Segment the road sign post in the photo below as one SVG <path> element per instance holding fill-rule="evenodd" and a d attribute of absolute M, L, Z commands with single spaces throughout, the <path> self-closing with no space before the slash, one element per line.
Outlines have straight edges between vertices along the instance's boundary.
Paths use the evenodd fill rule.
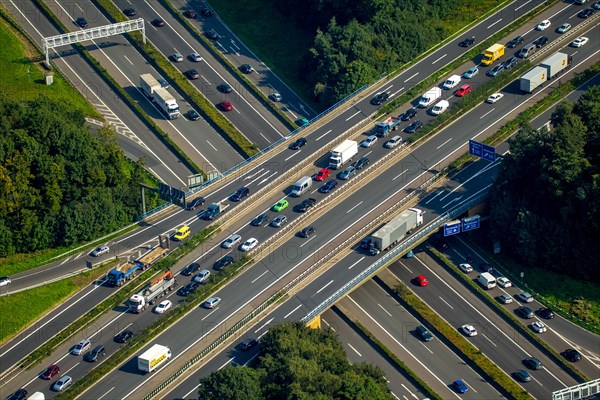
<path fill-rule="evenodd" d="M 459 220 L 452 220 L 454 221 L 450 221 L 444 225 L 444 237 L 454 235 L 460 233 L 461 229 L 461 221 Z"/>

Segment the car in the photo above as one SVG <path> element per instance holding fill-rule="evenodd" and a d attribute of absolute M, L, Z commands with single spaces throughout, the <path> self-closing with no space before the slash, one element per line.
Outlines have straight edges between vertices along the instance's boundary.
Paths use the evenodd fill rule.
<path fill-rule="evenodd" d="M 373 135 L 370 135 L 364 140 L 360 143 L 360 146 L 363 147 L 368 148 L 372 146 L 377 140 L 377 136 Z"/>
<path fill-rule="evenodd" d="M 309 209 L 315 206 L 316 202 L 316 199 L 312 198 L 308 198 L 303 201 L 299 204 L 294 207 L 295 211 L 300 212 L 305 212 Z"/>
<path fill-rule="evenodd" d="M 195 19 L 197 16 L 196 11 L 192 9 L 188 9 L 183 12 L 183 13 L 185 16 L 191 19 Z"/>
<path fill-rule="evenodd" d="M 334 179 L 332 179 L 328 181 L 323 185 L 319 188 L 319 192 L 324 193 L 328 193 L 330 192 L 337 187 L 338 182 Z"/>
<path fill-rule="evenodd" d="M 208 17 L 212 15 L 212 11 L 208 8 L 206 7 L 202 7 L 201 10 L 201 14 L 204 16 Z"/>
<path fill-rule="evenodd" d="M 419 286 L 423 287 L 428 285 L 428 279 L 423 275 L 419 276 L 417 276 L 416 279 L 415 279 L 418 285 Z"/>
<path fill-rule="evenodd" d="M 195 110 L 191 109 L 186 113 L 187 118 L 192 121 L 196 121 L 200 119 L 200 116 Z"/>
<path fill-rule="evenodd" d="M 229 197 L 230 200 L 236 202 L 241 201 L 241 199 L 248 196 L 250 192 L 249 188 L 245 187 L 241 187 Z"/>
<path fill-rule="evenodd" d="M 198 53 L 196 52 L 192 52 L 188 57 L 191 61 L 198 62 L 199 62 L 203 61 L 203 57 Z"/>
<path fill-rule="evenodd" d="M 504 304 L 508 304 L 513 302 L 513 300 L 511 296 L 507 294 L 502 294 L 497 298 L 500 303 Z"/>
<path fill-rule="evenodd" d="M 307 118 L 303 117 L 302 117 L 295 120 L 295 124 L 301 127 L 306 126 L 310 123 L 309 122 Z"/>
<path fill-rule="evenodd" d="M 370 102 L 373 105 L 381 105 L 381 104 L 389 99 L 389 95 L 387 92 L 384 92 L 376 94 Z"/>
<path fill-rule="evenodd" d="M 220 270 L 224 268 L 229 265 L 233 264 L 235 259 L 231 256 L 227 255 L 220 259 L 214 264 L 213 268 L 217 270 Z"/>
<path fill-rule="evenodd" d="M 544 45 L 548 43 L 548 37 L 542 36 L 541 36 L 534 41 L 533 40 L 533 44 L 535 44 L 537 48 L 541 48 Z"/>
<path fill-rule="evenodd" d="M 269 221 L 269 216 L 266 214 L 260 214 L 251 221 L 251 225 L 254 226 L 261 226 L 265 223 Z"/>
<path fill-rule="evenodd" d="M 423 122 L 419 121 L 414 121 L 404 129 L 404 132 L 409 133 L 414 133 L 418 130 L 423 127 Z"/>
<path fill-rule="evenodd" d="M 129 340 L 133 338 L 134 334 L 132 331 L 128 330 L 124 330 L 116 335 L 113 340 L 118 343 L 125 343 Z"/>
<path fill-rule="evenodd" d="M 106 355 L 105 348 L 103 345 L 97 345 L 91 352 L 87 353 L 84 357 L 85 360 L 89 362 L 97 362 L 100 357 Z"/>
<path fill-rule="evenodd" d="M 285 223 L 287 222 L 287 217 L 284 215 L 278 215 L 271 223 L 271 225 L 274 227 L 280 227 Z"/>
<path fill-rule="evenodd" d="M 220 35 L 213 29 L 209 29 L 211 30 L 206 31 L 206 35 L 209 39 L 213 40 L 217 41 L 216 40 L 220 39 Z"/>
<path fill-rule="evenodd" d="M 426 342 L 433 340 L 433 335 L 423 326 L 416 326 L 415 331 L 416 335 L 422 340 Z"/>
<path fill-rule="evenodd" d="M 178 292 L 180 296 L 186 296 L 191 293 L 195 292 L 195 290 L 199 287 L 199 283 L 198 283 L 194 281 L 190 281 L 185 285 L 180 288 Z"/>
<path fill-rule="evenodd" d="M 545 324 L 540 321 L 534 321 L 530 326 L 533 331 L 537 333 L 542 333 L 547 331 L 547 326 L 546 328 Z"/>
<path fill-rule="evenodd" d="M 530 293 L 526 292 L 521 292 L 514 296 L 519 301 L 526 303 L 530 303 L 534 300 L 532 295 Z"/>
<path fill-rule="evenodd" d="M 459 41 L 459 45 L 460 47 L 464 47 L 466 48 L 474 44 L 475 40 L 474 37 L 470 37 L 472 38 L 466 38 L 460 42 Z"/>
<path fill-rule="evenodd" d="M 127 8 L 123 10 L 123 12 L 126 16 L 131 17 L 136 15 L 136 11 L 132 8 Z"/>
<path fill-rule="evenodd" d="M 203 283 L 209 280 L 211 273 L 209 270 L 205 269 L 201 271 L 192 279 L 196 282 L 199 283 Z"/>
<path fill-rule="evenodd" d="M 577 350 L 573 349 L 568 349 L 562 354 L 564 358 L 571 362 L 577 362 L 581 360 L 581 355 Z"/>
<path fill-rule="evenodd" d="M 462 325 L 460 329 L 466 336 L 471 337 L 476 336 L 478 333 L 476 329 L 471 325 L 469 324 L 464 324 L 466 325 Z"/>
<path fill-rule="evenodd" d="M 158 81 L 161 86 L 161 88 L 168 89 L 170 86 L 168 82 L 165 79 L 161 78 L 157 78 Z"/>
<path fill-rule="evenodd" d="M 370 164 L 370 160 L 366 157 L 362 157 L 353 164 L 356 169 L 359 170 Z"/>
<path fill-rule="evenodd" d="M 300 236 L 304 238 L 308 238 L 309 237 L 316 232 L 316 230 L 313 226 L 309 226 L 304 228 L 300 231 Z"/>
<path fill-rule="evenodd" d="M 536 312 L 537 314 L 543 318 L 548 319 L 553 319 L 555 316 L 554 312 L 549 308 L 545 307 L 540 307 Z"/>
<path fill-rule="evenodd" d="M 496 279 L 497 285 L 504 288 L 507 288 L 512 286 L 512 282 L 507 278 L 502 276 L 497 278 Z"/>
<path fill-rule="evenodd" d="M 440 235 L 435 236 L 434 234 L 433 239 L 433 245 L 439 250 L 448 250 L 449 246 L 448 242 L 445 238 Z"/>
<path fill-rule="evenodd" d="M 530 319 L 534 317 L 534 313 L 533 312 L 529 307 L 523 306 L 519 306 L 515 311 L 517 315 L 521 316 L 521 317 L 526 319 Z"/>
<path fill-rule="evenodd" d="M 190 276 L 200 269 L 200 264 L 196 262 L 192 262 L 194 263 L 191 263 L 183 269 L 182 268 L 181 274 L 184 276 Z"/>
<path fill-rule="evenodd" d="M 461 379 L 454 381 L 452 384 L 452 388 L 458 392 L 459 393 L 465 393 L 468 391 L 468 387 Z"/>
<path fill-rule="evenodd" d="M 222 244 L 222 247 L 227 249 L 231 248 L 235 245 L 241 241 L 241 235 L 237 234 L 233 234 L 227 238 Z"/>
<path fill-rule="evenodd" d="M 402 144 L 402 140 L 401 136 L 397 135 L 395 135 L 387 141 L 384 145 L 384 147 L 390 149 L 394 148 L 399 145 Z"/>
<path fill-rule="evenodd" d="M 89 350 L 91 346 L 91 342 L 87 339 L 82 339 L 73 349 L 72 348 L 70 353 L 73 355 L 82 355 L 85 351 Z"/>
<path fill-rule="evenodd" d="M 223 83 L 217 86 L 217 90 L 218 90 L 223 93 L 228 93 L 232 92 L 233 89 L 232 88 L 228 83 Z"/>
<path fill-rule="evenodd" d="M 575 0 L 574 3 L 578 5 L 582 5 L 586 3 L 588 1 L 586 0 Z"/>
<path fill-rule="evenodd" d="M 593 8 L 596 10 L 600 10 L 600 1 L 598 2 L 597 2 L 593 4 Z"/>
<path fill-rule="evenodd" d="M 500 93 L 493 93 L 493 94 L 489 96 L 486 100 L 486 103 L 494 104 L 495 103 L 504 97 L 504 94 Z"/>
<path fill-rule="evenodd" d="M 195 210 L 196 207 L 201 206 L 205 204 L 205 198 L 200 196 L 195 198 L 188 203 L 187 202 L 186 209 L 189 210 Z"/>
<path fill-rule="evenodd" d="M 356 174 L 356 168 L 353 166 L 349 166 L 341 172 L 339 178 L 343 180 L 347 180 L 351 178 L 352 176 Z"/>
<path fill-rule="evenodd" d="M 41 378 L 47 380 L 49 380 L 56 375 L 60 374 L 60 369 L 58 365 L 54 364 L 52 365 L 51 365 L 41 374 Z"/>
<path fill-rule="evenodd" d="M 529 357 L 525 359 L 521 362 L 528 368 L 534 370 L 539 370 L 543 369 L 543 366 L 542 362 L 538 359 L 534 357 Z"/>
<path fill-rule="evenodd" d="M 184 225 L 176 231 L 173 237 L 174 240 L 180 241 L 188 237 L 190 233 L 190 229 L 189 227 Z"/>
<path fill-rule="evenodd" d="M 9 396 L 4 399 L 6 400 L 26 400 L 27 398 L 27 394 L 28 394 L 27 390 L 21 388 L 16 391 L 9 395 Z M 33 398 L 33 394 L 31 398 L 32 400 Z"/>
<path fill-rule="evenodd" d="M 158 18 L 156 18 L 150 22 L 150 23 L 156 27 L 163 27 L 165 24 L 163 20 Z"/>
<path fill-rule="evenodd" d="M 508 59 L 503 63 L 504 67 L 504 69 L 508 69 L 513 67 L 517 65 L 518 63 L 518 58 L 514 56 Z"/>
<path fill-rule="evenodd" d="M 245 351 L 247 351 L 254 347 L 258 344 L 258 341 L 256 339 L 252 338 L 247 338 L 249 339 L 246 339 L 240 343 L 240 350 Z"/>
<path fill-rule="evenodd" d="M 527 371 L 523 370 L 517 370 L 514 374 L 515 379 L 521 382 L 528 382 L 532 380 L 531 376 L 530 375 Z"/>
<path fill-rule="evenodd" d="M 65 390 L 68 386 L 70 386 L 72 382 L 72 378 L 68 375 L 64 375 L 58 380 L 54 383 L 51 389 L 58 392 Z"/>
<path fill-rule="evenodd" d="M 223 111 L 229 111 L 233 110 L 233 106 L 232 106 L 231 102 L 227 101 L 222 101 L 219 105 Z"/>
<path fill-rule="evenodd" d="M 511 40 L 507 43 L 506 47 L 510 48 L 514 48 L 518 46 L 520 44 L 524 43 L 524 39 L 523 36 L 519 35 Z"/>
<path fill-rule="evenodd" d="M 5 276 L 4 277 L 0 277 L 0 287 L 2 286 L 6 286 L 11 284 L 11 279 L 9 277 Z"/>
<path fill-rule="evenodd" d="M 162 314 L 164 313 L 171 308 L 172 304 L 173 303 L 169 300 L 164 300 L 156 306 L 154 311 L 158 314 Z"/>
<path fill-rule="evenodd" d="M 556 31 L 561 34 L 566 32 L 571 29 L 571 24 L 567 23 L 564 23 L 558 27 Z"/>
<path fill-rule="evenodd" d="M 484 272 L 493 273 L 493 269 L 490 264 L 486 263 L 481 263 L 478 268 L 480 272 Z"/>
<path fill-rule="evenodd" d="M 271 94 L 270 97 L 274 102 L 281 102 L 282 100 L 282 95 L 280 93 L 276 92 L 275 92 Z"/>
<path fill-rule="evenodd" d="M 457 90 L 456 95 L 456 96 L 460 97 L 464 96 L 472 91 L 472 86 L 468 84 L 464 84 Z"/>
<path fill-rule="evenodd" d="M 184 58 L 182 54 L 179 53 L 175 53 L 170 56 L 170 58 L 175 62 L 183 62 Z"/>
<path fill-rule="evenodd" d="M 417 115 L 417 110 L 413 108 L 409 109 L 405 112 L 399 116 L 400 120 L 403 121 L 408 121 Z"/>
<path fill-rule="evenodd" d="M 101 245 L 95 249 L 89 254 L 94 257 L 98 257 L 105 254 L 109 253 L 109 246 L 105 245 Z"/>
<path fill-rule="evenodd" d="M 185 73 L 188 79 L 193 80 L 198 79 L 200 75 L 199 74 L 198 70 L 194 69 L 189 69 L 191 70 L 187 70 Z"/>
<path fill-rule="evenodd" d="M 204 307 L 210 309 L 212 309 L 216 307 L 221 302 L 221 298 L 219 297 L 211 297 L 204 303 Z"/>
<path fill-rule="evenodd" d="M 306 145 L 307 141 L 305 138 L 301 137 L 302 138 L 298 138 L 297 140 L 290 144 L 289 149 L 293 150 L 297 150 Z"/>
<path fill-rule="evenodd" d="M 253 72 L 254 72 L 254 68 L 249 64 L 242 64 L 239 68 L 241 72 L 245 74 L 249 74 Z"/>
<path fill-rule="evenodd" d="M 588 8 L 584 10 L 582 10 L 579 14 L 578 12 L 578 17 L 583 18 L 587 18 L 594 14 L 594 9 Z"/>
<path fill-rule="evenodd" d="M 83 17 L 80 17 L 76 19 L 75 23 L 81 28 L 87 28 L 89 24 L 88 24 L 87 20 Z"/>
<path fill-rule="evenodd" d="M 535 27 L 536 30 L 541 31 L 545 30 L 546 29 L 551 26 L 551 21 L 547 19 L 542 21 Z"/>
<path fill-rule="evenodd" d="M 487 71 L 486 75 L 491 76 L 489 77 L 494 77 L 501 73 L 504 69 L 504 68 L 503 64 L 499 64 Z"/>
<path fill-rule="evenodd" d="M 259 241 L 255 238 L 251 238 L 249 239 L 241 245 L 241 251 L 242 251 L 246 252 L 251 250 L 257 246 L 258 242 Z"/>
<path fill-rule="evenodd" d="M 322 181 L 326 179 L 330 176 L 330 170 L 327 168 L 321 168 L 318 173 L 314 176 L 314 180 L 317 181 Z"/>
<path fill-rule="evenodd" d="M 584 37 L 577 37 L 571 44 L 571 46 L 577 48 L 581 47 L 588 43 L 589 39 L 590 38 Z"/>
<path fill-rule="evenodd" d="M 472 272 L 473 271 L 473 267 L 470 264 L 466 263 L 462 263 L 460 264 L 459 265 L 459 269 L 466 273 Z"/>
<path fill-rule="evenodd" d="M 463 75 L 464 78 L 469 79 L 473 78 L 478 75 L 479 71 L 478 67 L 474 66 L 470 68 L 469 68 Z"/>

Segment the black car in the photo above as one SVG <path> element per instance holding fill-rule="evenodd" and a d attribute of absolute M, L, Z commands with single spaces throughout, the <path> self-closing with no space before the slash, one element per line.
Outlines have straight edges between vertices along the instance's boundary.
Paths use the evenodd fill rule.
<path fill-rule="evenodd" d="M 25 400 L 27 397 L 28 392 L 24 389 L 21 388 L 7 397 L 6 396 L 6 400 Z"/>
<path fill-rule="evenodd" d="M 232 92 L 233 89 L 232 88 L 229 84 L 225 83 L 218 85 L 217 88 L 220 92 L 224 93 L 228 93 Z"/>
<path fill-rule="evenodd" d="M 371 104 L 374 105 L 379 105 L 388 100 L 389 96 L 390 95 L 386 92 L 383 92 L 378 94 L 371 100 Z"/>
<path fill-rule="evenodd" d="M 75 22 L 79 27 L 84 28 L 88 27 L 88 23 L 86 19 L 83 17 L 79 17 Z"/>
<path fill-rule="evenodd" d="M 528 358 L 523 360 L 523 364 L 528 368 L 534 370 L 540 370 L 544 367 L 543 366 L 540 360 L 534 357 L 530 357 Z"/>
<path fill-rule="evenodd" d="M 498 64 L 500 65 L 497 65 L 491 69 L 487 71 L 486 75 L 491 76 L 489 77 L 494 77 L 501 73 L 504 69 L 504 68 L 503 64 Z"/>
<path fill-rule="evenodd" d="M 362 157 L 354 163 L 354 167 L 358 170 L 359 170 L 366 166 L 370 164 L 370 160 L 366 157 Z"/>
<path fill-rule="evenodd" d="M 302 238 L 307 238 L 311 235 L 315 233 L 315 228 L 311 226 L 309 226 L 304 228 L 303 228 L 300 233 L 300 236 L 304 237 Z"/>
<path fill-rule="evenodd" d="M 248 64 L 244 64 L 239 67 L 239 68 L 242 73 L 247 74 L 252 73 L 254 70 L 252 66 Z"/>
<path fill-rule="evenodd" d="M 188 9 L 183 12 L 183 13 L 185 16 L 191 19 L 195 19 L 197 15 L 196 14 L 195 10 L 192 9 Z"/>
<path fill-rule="evenodd" d="M 298 139 L 291 144 L 290 143 L 289 149 L 296 150 L 305 145 L 306 145 L 307 141 L 305 138 L 298 138 Z"/>
<path fill-rule="evenodd" d="M 517 370 L 514 374 L 515 379 L 521 382 L 528 382 L 532 380 L 531 376 L 527 371 L 521 370 Z"/>
<path fill-rule="evenodd" d="M 563 354 L 564 358 L 571 362 L 577 362 L 581 360 L 581 355 L 577 350 L 573 349 L 567 349 Z"/>
<path fill-rule="evenodd" d="M 212 15 L 212 11 L 208 8 L 205 7 L 201 8 L 201 14 L 206 17 L 207 17 Z"/>
<path fill-rule="evenodd" d="M 504 69 L 508 69 L 513 67 L 517 65 L 518 63 L 518 58 L 513 56 L 505 61 L 503 64 L 504 65 Z"/>
<path fill-rule="evenodd" d="M 541 36 L 533 42 L 536 46 L 538 48 L 539 48 L 548 43 L 548 37 L 542 36 Z"/>
<path fill-rule="evenodd" d="M 131 17 L 136 15 L 136 11 L 132 8 L 127 8 L 123 10 L 123 11 L 126 16 Z"/>
<path fill-rule="evenodd" d="M 433 239 L 433 243 L 436 248 L 440 250 L 447 250 L 449 249 L 449 245 L 447 241 L 444 237 L 440 236 L 435 236 Z"/>
<path fill-rule="evenodd" d="M 406 133 L 413 133 L 415 132 L 419 129 L 423 127 L 423 122 L 419 121 L 414 121 L 414 122 L 407 126 L 404 130 Z"/>
<path fill-rule="evenodd" d="M 190 264 L 183 269 L 182 268 L 181 274 L 185 276 L 190 276 L 200 269 L 200 264 L 195 262 Z"/>
<path fill-rule="evenodd" d="M 530 319 L 534 317 L 534 314 L 532 310 L 528 307 L 524 306 L 520 306 L 514 311 L 523 318 L 528 319 Z"/>
<path fill-rule="evenodd" d="M 125 330 L 121 332 L 114 337 L 114 341 L 118 343 L 125 343 L 129 340 L 133 338 L 134 334 L 132 331 L 129 330 Z"/>
<path fill-rule="evenodd" d="M 191 80 L 194 80 L 199 78 L 199 72 L 195 69 L 190 69 L 185 72 L 186 76 Z"/>
<path fill-rule="evenodd" d="M 460 47 L 468 47 L 474 44 L 475 40 L 474 37 L 470 37 L 472 38 L 467 38 L 461 41 L 459 44 Z"/>
<path fill-rule="evenodd" d="M 105 351 L 105 347 L 102 345 L 98 345 L 91 351 L 84 356 L 84 359 L 89 362 L 94 362 L 98 361 L 99 357 L 104 356 L 106 355 Z"/>
<path fill-rule="evenodd" d="M 426 342 L 433 340 L 433 335 L 423 326 L 417 326 L 415 330 L 416 335 L 422 340 Z"/>
<path fill-rule="evenodd" d="M 313 198 L 308 198 L 303 201 L 295 207 L 295 210 L 299 212 L 305 212 L 316 204 L 316 200 Z"/>
<path fill-rule="evenodd" d="M 214 29 L 211 29 L 207 31 L 206 34 L 207 37 L 212 40 L 217 40 L 221 37 L 220 36 Z"/>
<path fill-rule="evenodd" d="M 408 121 L 417 115 L 417 111 L 413 108 L 411 108 L 404 113 L 399 116 L 399 118 L 403 121 Z"/>
<path fill-rule="evenodd" d="M 241 201 L 241 199 L 248 196 L 250 192 L 249 188 L 245 187 L 243 187 L 239 189 L 234 193 L 230 196 L 230 200 L 236 202 Z"/>
<path fill-rule="evenodd" d="M 492 273 L 493 271 L 493 269 L 490 264 L 486 263 L 481 263 L 479 267 L 479 269 L 481 272 L 485 272 Z"/>
<path fill-rule="evenodd" d="M 224 268 L 229 265 L 234 263 L 234 259 L 232 256 L 226 255 L 215 263 L 213 267 L 217 270 L 220 270 Z"/>
<path fill-rule="evenodd" d="M 537 309 L 537 314 L 543 318 L 546 319 L 553 319 L 555 316 L 554 312 L 551 309 L 544 307 Z"/>
<path fill-rule="evenodd" d="M 523 36 L 520 35 L 516 37 L 508 42 L 506 46 L 509 48 L 514 48 L 520 44 L 524 43 L 524 39 Z"/>
<path fill-rule="evenodd" d="M 249 338 L 240 343 L 240 350 L 245 351 L 247 351 L 254 347 L 258 344 L 258 341 L 257 340 L 253 338 Z"/>
<path fill-rule="evenodd" d="M 157 27 L 163 27 L 165 24 L 163 20 L 158 18 L 152 20 L 151 24 Z"/>
<path fill-rule="evenodd" d="M 581 11 L 578 15 L 580 18 L 587 18 L 593 14 L 594 12 L 594 10 L 590 8 L 588 8 L 586 9 Z"/>
<path fill-rule="evenodd" d="M 186 296 L 191 293 L 192 293 L 198 288 L 200 284 L 194 281 L 191 281 L 179 289 L 178 293 L 182 296 Z"/>
<path fill-rule="evenodd" d="M 188 111 L 186 115 L 187 115 L 188 119 L 193 120 L 191 121 L 196 121 L 200 119 L 200 115 L 194 110 L 192 109 Z"/>
<path fill-rule="evenodd" d="M 266 214 L 262 214 L 258 216 L 253 220 L 252 219 L 251 225 L 256 226 L 261 226 L 265 223 L 269 221 L 269 216 Z"/>
<path fill-rule="evenodd" d="M 332 191 L 338 185 L 337 180 L 333 179 L 332 179 L 328 181 L 325 184 L 319 188 L 319 192 L 324 193 L 328 193 Z"/>
<path fill-rule="evenodd" d="M 197 207 L 205 204 L 205 198 L 203 197 L 197 197 L 189 202 L 188 204 L 187 202 L 186 209 L 189 210 L 193 210 Z"/>

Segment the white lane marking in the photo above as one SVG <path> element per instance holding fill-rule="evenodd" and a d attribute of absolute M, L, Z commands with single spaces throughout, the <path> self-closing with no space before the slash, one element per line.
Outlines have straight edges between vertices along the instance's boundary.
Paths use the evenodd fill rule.
<path fill-rule="evenodd" d="M 353 267 L 362 261 L 365 257 L 364 256 L 362 257 L 350 266 L 349 265 L 348 269 L 354 268 Z"/>
<path fill-rule="evenodd" d="M 432 64 L 434 64 L 441 60 L 447 56 L 447 53 L 443 55 L 437 59 L 432 62 Z"/>
<path fill-rule="evenodd" d="M 445 192 L 446 189 L 442 188 L 443 189 L 439 189 L 430 199 L 425 202 L 426 206 L 430 202 L 434 200 L 440 195 Z"/>
<path fill-rule="evenodd" d="M 335 281 L 333 280 L 330 281 L 330 282 L 325 285 L 320 289 L 315 293 L 318 294 L 326 288 L 332 283 Z"/>
<path fill-rule="evenodd" d="M 404 83 L 408 82 L 410 80 L 415 77 L 420 73 L 418 72 L 416 73 L 410 77 L 405 80 L 404 79 Z"/>
<path fill-rule="evenodd" d="M 449 139 L 436 148 L 436 149 L 440 150 L 439 149 L 448 143 L 453 139 L 451 138 L 449 138 Z"/>
<path fill-rule="evenodd" d="M 108 390 L 105 394 L 99 397 L 98 400 L 100 400 L 104 398 L 106 396 L 113 390 L 115 389 L 114 385 L 112 388 Z"/>
<path fill-rule="evenodd" d="M 519 6 L 520 7 L 515 8 L 514 11 L 518 11 L 520 9 L 525 6 L 533 0 L 529 0 L 527 1 Z"/>
<path fill-rule="evenodd" d="M 360 357 L 362 357 L 362 354 L 357 351 L 350 343 L 347 343 L 348 346 Z"/>
<path fill-rule="evenodd" d="M 488 115 L 488 114 L 492 113 L 495 109 L 496 108 L 492 108 L 492 109 L 480 117 L 480 119 L 482 119 Z"/>
<path fill-rule="evenodd" d="M 495 25 L 501 22 L 502 20 L 502 18 L 499 19 L 491 24 L 487 26 L 486 30 L 487 29 L 490 29 L 491 28 Z"/>
<path fill-rule="evenodd" d="M 127 56 L 124 56 L 124 59 L 130 63 L 132 65 L 134 65 L 132 61 L 130 60 L 129 59 Z"/>
<path fill-rule="evenodd" d="M 361 205 L 364 202 L 362 201 L 361 201 L 353 207 L 347 211 L 347 215 L 349 213 L 357 207 Z"/>
<path fill-rule="evenodd" d="M 454 309 L 454 307 L 453 307 L 445 300 L 440 296 L 438 296 L 440 299 L 441 300 L 449 307 L 452 309 Z"/>
<path fill-rule="evenodd" d="M 67 374 L 68 373 L 80 364 L 80 362 L 78 362 L 66 371 L 63 373 L 62 373 L 61 377 Z"/>
<path fill-rule="evenodd" d="M 218 151 L 218 149 L 213 145 L 212 144 L 210 141 L 206 140 L 207 143 L 216 151 Z"/>
<path fill-rule="evenodd" d="M 294 308 L 294 309 L 284 316 L 284 319 L 288 319 L 286 318 L 288 317 L 296 311 L 303 305 L 301 304 L 298 305 L 298 306 Z"/>
<path fill-rule="evenodd" d="M 295 152 L 291 155 L 288 157 L 283 160 L 286 161 L 287 161 L 296 155 L 300 153 L 300 151 L 297 151 Z"/>
<path fill-rule="evenodd" d="M 243 180 L 251 179 L 252 178 L 256 175 L 263 171 L 264 169 L 265 168 L 261 168 L 259 169 L 253 174 L 249 174 L 244 177 Z"/>
<path fill-rule="evenodd" d="M 201 385 L 198 385 L 196 386 L 191 390 L 183 396 L 184 399 L 191 395 L 193 392 L 197 392 L 197 391 L 200 386 Z"/>
<path fill-rule="evenodd" d="M 477 392 L 471 385 L 466 382 L 466 380 L 462 379 L 462 381 L 476 393 L 477 393 Z"/>
<path fill-rule="evenodd" d="M 218 368 L 218 370 L 220 370 L 227 366 L 232 362 L 233 362 L 235 358 L 230 358 L 232 359 L 228 359 L 223 365 Z"/>
<path fill-rule="evenodd" d="M 269 271 L 264 271 L 263 273 L 253 280 L 252 279 L 251 283 L 254 283 L 267 273 Z"/>
<path fill-rule="evenodd" d="M 391 313 L 388 312 L 382 305 L 378 303 L 377 305 L 387 314 L 388 314 L 389 317 L 392 317 Z"/>
<path fill-rule="evenodd" d="M 322 138 L 326 135 L 330 133 L 331 132 L 332 132 L 331 128 L 330 130 L 326 132 L 322 135 L 317 138 L 316 141 L 320 140 Z"/>
<path fill-rule="evenodd" d="M 272 318 L 267 321 L 260 327 L 253 332 L 256 333 L 257 333 L 269 324 L 275 319 L 273 318 Z"/>
<path fill-rule="evenodd" d="M 208 313 L 207 315 L 202 318 L 201 317 L 201 321 L 203 321 L 210 316 L 220 308 L 218 307 L 215 308 Z"/>
<path fill-rule="evenodd" d="M 481 332 L 481 336 L 482 336 L 486 339 L 493 345 L 496 347 L 498 346 L 490 339 L 488 337 L 482 333 Z"/>
<path fill-rule="evenodd" d="M 347 118 L 346 119 L 347 122 L 349 120 L 360 113 L 362 111 L 357 111 L 357 112 L 353 114 Z"/>
<path fill-rule="evenodd" d="M 309 242 L 317 236 L 315 235 L 314 235 L 302 244 L 299 246 L 302 247 L 308 243 Z"/>
<path fill-rule="evenodd" d="M 398 178 L 404 174 L 409 170 L 407 169 L 403 171 L 402 172 L 392 179 L 392 181 L 394 181 Z"/>

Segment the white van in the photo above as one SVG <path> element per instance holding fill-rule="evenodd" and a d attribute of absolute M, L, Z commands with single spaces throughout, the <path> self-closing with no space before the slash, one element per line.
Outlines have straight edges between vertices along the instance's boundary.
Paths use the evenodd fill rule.
<path fill-rule="evenodd" d="M 45 398 L 44 393 L 40 392 L 36 392 L 27 398 L 27 400 L 45 400 Z"/>
<path fill-rule="evenodd" d="M 401 136 L 397 135 L 388 140 L 385 144 L 384 146 L 389 149 L 393 148 L 401 144 L 402 140 Z"/>
<path fill-rule="evenodd" d="M 453 75 L 447 79 L 444 83 L 442 87 L 447 90 L 451 89 L 458 85 L 460 83 L 461 79 L 460 75 Z"/>
<path fill-rule="evenodd" d="M 299 197 L 310 189 L 312 185 L 312 178 L 307 176 L 304 176 L 298 181 L 293 185 L 290 195 L 294 197 Z"/>
<path fill-rule="evenodd" d="M 429 106 L 434 103 L 437 99 L 441 98 L 442 92 L 442 90 L 438 87 L 434 87 L 429 90 L 425 93 L 422 96 L 418 104 L 419 107 L 424 108 L 428 107 Z"/>
<path fill-rule="evenodd" d="M 481 285 L 483 288 L 488 289 L 488 290 L 493 288 L 496 287 L 496 280 L 494 276 L 487 272 L 483 272 L 478 276 L 477 280 Z"/>
<path fill-rule="evenodd" d="M 445 100 L 440 100 L 431 110 L 431 114 L 434 115 L 438 115 L 446 111 L 449 106 L 449 102 Z"/>

